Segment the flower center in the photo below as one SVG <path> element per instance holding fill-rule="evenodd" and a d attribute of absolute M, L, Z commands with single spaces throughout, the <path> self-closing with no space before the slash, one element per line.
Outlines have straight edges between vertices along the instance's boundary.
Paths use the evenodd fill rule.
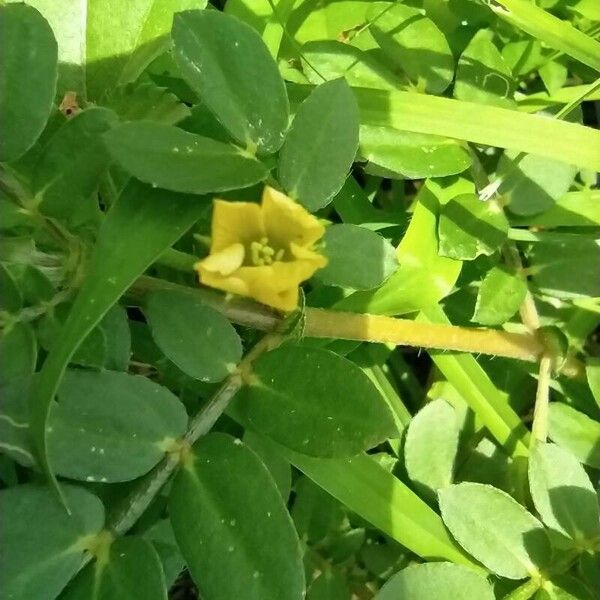
<path fill-rule="evenodd" d="M 284 250 L 282 249 L 276 251 L 273 247 L 269 245 L 269 241 L 267 237 L 263 237 L 258 241 L 251 242 L 250 247 L 250 259 L 253 266 L 260 266 L 271 265 L 274 261 L 279 261 L 283 258 Z"/>

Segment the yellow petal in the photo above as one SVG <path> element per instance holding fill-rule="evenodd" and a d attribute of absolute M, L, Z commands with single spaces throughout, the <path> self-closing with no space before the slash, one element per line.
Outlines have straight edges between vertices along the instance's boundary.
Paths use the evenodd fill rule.
<path fill-rule="evenodd" d="M 224 276 L 230 275 L 242 266 L 244 260 L 245 252 L 244 246 L 240 243 L 234 243 L 226 248 L 210 255 L 195 265 L 194 268 L 201 273 L 204 271 L 215 273 Z"/>
<path fill-rule="evenodd" d="M 270 242 L 275 246 L 286 248 L 292 242 L 302 246 L 308 247 L 323 236 L 325 230 L 318 220 L 303 207 L 284 194 L 266 185 L 262 198 L 262 206 L 265 230 Z"/>
<path fill-rule="evenodd" d="M 246 246 L 253 241 L 258 240 L 266 235 L 261 208 L 258 204 L 246 202 L 231 202 L 220 200 L 215 200 L 213 206 L 211 241 L 211 254 L 221 251 L 238 242 Z"/>

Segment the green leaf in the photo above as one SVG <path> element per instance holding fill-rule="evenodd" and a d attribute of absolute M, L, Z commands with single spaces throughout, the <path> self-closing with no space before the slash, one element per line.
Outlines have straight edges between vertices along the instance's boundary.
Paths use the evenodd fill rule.
<path fill-rule="evenodd" d="M 295 198 L 309 210 L 313 212 L 327 205 L 342 187 L 354 160 L 358 146 L 358 135 L 359 117 L 357 104 L 351 89 L 343 79 L 338 79 L 319 85 L 299 107 L 281 150 L 278 170 L 280 182 L 291 197 Z"/>
<path fill-rule="evenodd" d="M 383 283 L 396 269 L 398 264 L 395 250 L 387 240 L 378 234 L 365 228 L 350 224 L 335 224 L 327 228 L 322 242 L 324 246 L 324 254 L 329 261 L 325 268 L 318 271 L 316 275 L 317 279 L 325 284 L 356 289 L 372 289 Z"/>
<path fill-rule="evenodd" d="M 87 536 L 93 536 L 102 529 L 104 522 L 104 509 L 99 499 L 86 490 L 72 486 L 62 485 L 62 492 L 73 509 L 69 515 L 47 487 L 27 483 L 0 491 L 0 508 L 3 520 L 0 536 L 4 550 L 0 570 L 4 597 L 22 600 L 54 600 L 78 569 L 82 560 Z"/>
<path fill-rule="evenodd" d="M 354 46 L 336 40 L 319 40 L 309 42 L 302 47 L 301 57 L 305 74 L 310 82 L 316 85 L 323 83 L 323 77 L 326 81 L 344 77 L 351 87 L 360 87 L 380 89 L 397 89 L 399 81 L 396 75 L 371 55 Z"/>
<path fill-rule="evenodd" d="M 418 311 L 425 307 L 436 304 L 451 291 L 459 275 L 463 263 L 438 255 L 436 244 L 431 242 L 436 236 L 439 201 L 435 188 L 428 183 L 422 187 L 417 196 L 417 200 L 409 226 L 397 249 L 397 256 L 400 266 L 396 271 L 381 287 L 374 291 L 356 293 L 337 303 L 336 308 L 358 312 L 395 315 Z"/>
<path fill-rule="evenodd" d="M 127 537 L 113 541 L 102 558 L 97 560 L 78 575 L 61 598 L 63 600 L 137 600 L 141 598 L 145 600 L 167 600 L 167 591 L 163 571 L 156 551 L 148 541 L 138 537 Z"/>
<path fill-rule="evenodd" d="M 435 562 L 428 564 L 419 564 L 410 566 L 402 570 L 389 579 L 375 597 L 375 600 L 437 600 L 441 597 L 439 591 L 443 590 L 444 596 L 453 600 L 494 600 L 495 596 L 490 585 L 484 577 L 463 566 L 445 562 Z"/>
<path fill-rule="evenodd" d="M 174 125 L 180 122 L 190 115 L 190 108 L 180 101 L 178 97 L 167 89 L 148 82 L 142 83 L 131 83 L 117 88 L 108 95 L 103 105 L 117 113 L 122 121 L 143 120 L 157 121 L 169 125 Z"/>
<path fill-rule="evenodd" d="M 600 170 L 600 132 L 589 127 L 556 119 L 550 119 L 545 116 L 528 114 L 517 111 L 430 95 L 407 92 L 355 88 L 353 91 L 358 102 L 361 115 L 361 125 L 385 126 L 404 131 L 436 135 L 534 154 L 595 171 Z"/>
<path fill-rule="evenodd" d="M 477 570 L 481 568 L 465 554 L 451 538 L 438 515 L 400 480 L 369 456 L 362 454 L 346 459 L 323 459 L 311 457 L 280 447 L 282 453 L 291 463 L 351 510 L 390 537 L 421 557 L 438 560 L 442 558 Z"/>
<path fill-rule="evenodd" d="M 575 456 L 579 461 L 600 470 L 600 423 L 564 403 L 552 402 L 549 408 L 549 436 L 555 443 Z"/>
<path fill-rule="evenodd" d="M 502 181 L 498 192 L 503 195 L 507 202 L 511 212 L 517 215 L 530 215 L 545 211 L 553 206 L 555 202 L 565 194 L 571 186 L 578 171 L 573 165 L 539 156 L 530 154 L 519 157 L 519 153 L 515 151 L 507 151 L 502 156 L 498 166 L 497 175 Z"/>
<path fill-rule="evenodd" d="M 195 8 L 200 9 L 206 6 L 207 0 L 131 0 L 125 3 L 118 0 L 86 0 L 87 10 L 84 19 L 86 30 L 85 40 L 87 89 L 89 100 L 99 100 L 110 90 L 120 85 L 135 81 L 152 60 L 167 49 L 169 44 L 169 34 L 174 14 L 180 11 Z"/>
<path fill-rule="evenodd" d="M 454 61 L 447 40 L 432 20 L 422 14 L 418 9 L 402 4 L 396 3 L 382 10 L 381 5 L 375 5 L 369 15 L 371 33 L 385 54 L 396 68 L 402 69 L 419 88 L 432 94 L 438 94 L 444 91 L 452 81 L 454 70 Z"/>
<path fill-rule="evenodd" d="M 330 570 L 325 570 L 312 582 L 307 593 L 307 600 L 351 600 L 352 595 L 344 578 L 337 572 Z"/>
<path fill-rule="evenodd" d="M 501 207 L 491 201 L 481 201 L 476 194 L 461 194 L 448 202 L 442 207 L 438 226 L 439 244 L 439 253 L 444 256 L 460 260 L 472 260 L 481 255 L 492 255 L 506 239 L 508 231 L 508 222 Z"/>
<path fill-rule="evenodd" d="M 0 7 L 0 121 L 2 125 L 2 134 L 0 138 L 0 162 L 15 160 L 25 153 L 35 142 L 42 132 L 50 115 L 55 96 L 57 76 L 57 44 L 50 26 L 37 10 L 24 4 L 16 4 Z"/>
<path fill-rule="evenodd" d="M 234 371 L 242 356 L 242 347 L 240 339 L 235 330 L 228 320 L 215 310 L 206 305 L 193 295 L 182 292 L 165 290 L 152 293 L 147 302 L 146 315 L 155 341 L 166 357 L 174 363 L 186 374 L 201 381 L 214 382 L 220 381 Z"/>
<path fill-rule="evenodd" d="M 360 130 L 360 155 L 369 162 L 367 166 L 375 165 L 389 171 L 391 177 L 415 179 L 422 178 L 447 176 L 461 173 L 471 165 L 471 157 L 464 145 L 455 140 L 431 135 L 401 131 L 388 127 L 361 125 Z"/>
<path fill-rule="evenodd" d="M 212 433 L 200 440 L 195 446 L 186 463 L 176 476 L 169 499 L 169 512 L 176 538 L 191 573 L 206 600 L 230 600 L 235 597 L 250 600 L 302 600 L 304 592 L 304 578 L 299 541 L 281 496 L 273 480 L 259 458 L 240 441 L 221 433 Z"/>
<path fill-rule="evenodd" d="M 474 315 L 472 321 L 485 325 L 501 325 L 510 319 L 519 309 L 527 293 L 527 286 L 524 280 L 506 267 L 500 266 L 491 269 L 487 272 L 478 292 Z"/>
<path fill-rule="evenodd" d="M 164 574 L 167 588 L 170 589 L 184 569 L 185 562 L 180 552 L 175 539 L 171 524 L 169 519 L 159 519 L 155 521 L 151 527 L 144 532 L 144 538 L 150 541 L 158 554 Z"/>
<path fill-rule="evenodd" d="M 523 579 L 529 576 L 537 576 L 540 568 L 548 563 L 551 553 L 550 543 L 541 523 L 505 492 L 484 484 L 464 482 L 439 491 L 439 502 L 444 522 L 460 545 L 495 574 L 511 579 Z"/>
<path fill-rule="evenodd" d="M 591 358 L 592 359 L 588 359 L 586 370 L 588 384 L 596 402 L 600 407 L 600 360 Z"/>
<path fill-rule="evenodd" d="M 22 294 L 13 276 L 1 262 L 0 264 L 0 289 L 2 290 L 2 294 L 0 297 L 0 310 L 9 312 L 10 313 L 16 313 L 22 308 L 23 300 Z"/>
<path fill-rule="evenodd" d="M 532 497 L 537 511 L 547 526 L 571 538 L 578 547 L 585 549 L 587 543 L 595 544 L 594 540 L 600 537 L 600 510 L 595 490 L 586 472 L 574 456 L 556 445 L 536 442 L 532 451 L 529 463 L 529 480 Z"/>
<path fill-rule="evenodd" d="M 81 370 L 71 370 L 66 373 L 58 391 L 58 403 L 53 405 L 47 429 L 48 452 L 51 463 L 58 474 L 83 481 L 117 482 L 134 479 L 146 473 L 164 457 L 166 451 L 185 433 L 188 419 L 184 406 L 169 390 L 141 376 L 111 371 L 96 372 Z"/>
<path fill-rule="evenodd" d="M 453 90 L 454 97 L 460 100 L 475 102 L 506 108 L 514 108 L 515 103 L 513 99 L 515 88 L 515 83 L 511 69 L 504 60 L 500 52 L 490 38 L 489 30 L 480 30 L 473 37 L 459 59 Z"/>
<path fill-rule="evenodd" d="M 245 430 L 243 438 L 244 442 L 261 460 L 268 470 L 279 490 L 284 501 L 287 502 L 291 489 L 292 471 L 289 462 L 278 453 L 276 447 L 266 438 L 250 430 Z"/>
<path fill-rule="evenodd" d="M 107 168 L 111 160 L 102 140 L 101 135 L 117 124 L 118 120 L 116 114 L 106 108 L 94 107 L 83 111 L 64 123 L 47 144 L 35 168 L 33 180 L 34 192 L 39 200 L 39 210 L 44 214 L 76 225 L 98 216 L 99 211 L 96 198 L 92 198 L 93 192 L 97 189 L 100 176 Z"/>
<path fill-rule="evenodd" d="M 24 322 L 14 323 L 12 327 L 5 329 L 0 337 L 0 386 L 6 385 L 12 382 L 17 382 L 30 377 L 35 370 L 37 358 L 37 345 L 34 330 L 30 324 Z M 2 294 L 6 293 L 3 287 Z"/>
<path fill-rule="evenodd" d="M 510 23 L 542 41 L 549 47 L 559 50 L 600 72 L 600 43 L 596 40 L 574 27 L 567 21 L 562 20 L 539 7 L 524 0 L 498 0 L 497 4 L 489 6 L 495 13 Z"/>
<path fill-rule="evenodd" d="M 258 34 L 248 25 L 218 11 L 188 11 L 175 15 L 172 33 L 175 59 L 184 78 L 187 82 L 231 134 L 235 138 L 250 149 L 257 148 L 259 152 L 267 154 L 277 151 L 281 147 L 288 124 L 289 109 L 286 89 L 275 62 Z"/>
<path fill-rule="evenodd" d="M 535 284 L 543 293 L 561 298 L 571 298 L 585 296 L 596 297 L 600 296 L 600 279 L 597 275 L 600 270 L 600 243 L 591 236 L 563 234 L 560 239 L 544 241 L 532 244 L 531 249 L 528 253 L 529 262 L 532 268 L 532 277 Z M 572 268 L 575 256 L 577 269 Z"/>
<path fill-rule="evenodd" d="M 51 403 L 67 364 L 81 343 L 135 279 L 198 220 L 205 209 L 204 205 L 195 198 L 153 189 L 133 181 L 125 189 L 104 220 L 95 249 L 87 269 L 86 278 L 81 287 L 60 336 L 48 354 L 33 390 L 31 402 L 31 424 L 33 440 L 46 475 L 51 476 L 46 447 L 46 423 Z"/>
<path fill-rule="evenodd" d="M 454 464 L 458 448 L 459 432 L 458 421 L 453 408 L 446 402 L 440 399 L 429 403 L 416 414 L 409 423 L 405 439 L 404 452 L 406 470 L 411 480 L 419 491 L 429 499 L 436 499 L 437 491 L 446 487 L 451 484 L 453 480 Z"/>
<path fill-rule="evenodd" d="M 235 401 L 236 414 L 253 429 L 292 449 L 309 455 L 330 457 L 355 455 L 382 442 L 395 429 L 391 413 L 381 396 L 365 374 L 354 363 L 327 350 L 307 348 L 289 344 L 262 355 L 253 363 L 250 384 L 241 390 Z"/>
<path fill-rule="evenodd" d="M 127 314 L 125 308 L 119 305 L 115 305 L 107 312 L 99 326 L 104 334 L 106 345 L 106 358 L 104 366 L 110 370 L 127 371 L 129 365 L 131 352 L 131 336 Z"/>
<path fill-rule="evenodd" d="M 542 589 L 534 596 L 534 600 L 594 600 L 595 596 L 586 585 L 571 575 L 565 574 L 561 574 L 553 577 L 542 584 Z"/>
<path fill-rule="evenodd" d="M 142 181 L 153 186 L 181 192 L 200 194 L 248 187 L 265 179 L 268 174 L 266 167 L 259 161 L 231 145 L 186 132 L 173 126 L 150 121 L 137 121 L 124 124 L 111 130 L 104 137 L 112 156 L 119 162 L 124 169 Z"/>

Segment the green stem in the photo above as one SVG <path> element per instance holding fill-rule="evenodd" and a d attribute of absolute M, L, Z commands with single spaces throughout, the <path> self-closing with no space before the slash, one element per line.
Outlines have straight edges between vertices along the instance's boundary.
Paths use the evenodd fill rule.
<path fill-rule="evenodd" d="M 527 581 L 512 592 L 503 598 L 505 600 L 529 600 L 540 588 L 542 583 L 540 579 L 535 578 Z"/>
<path fill-rule="evenodd" d="M 532 427 L 532 434 L 531 445 L 538 441 L 545 442 L 547 438 L 548 424 L 549 395 L 553 361 L 550 355 L 544 354 L 540 360 L 539 367 L 539 372 L 534 411 Z"/>

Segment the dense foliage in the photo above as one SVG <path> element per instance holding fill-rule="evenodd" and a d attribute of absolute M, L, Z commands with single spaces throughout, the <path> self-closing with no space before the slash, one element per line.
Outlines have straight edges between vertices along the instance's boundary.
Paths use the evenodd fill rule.
<path fill-rule="evenodd" d="M 159 600 L 200 597 L 206 600 L 501 600 L 592 600 L 600 597 L 600 339 L 600 192 L 599 188 L 600 6 L 595 0 L 406 0 L 233 0 L 208 6 L 206 0 L 32 0 L 0 2 L 0 515 L 0 596 L 8 600 Z"/>

